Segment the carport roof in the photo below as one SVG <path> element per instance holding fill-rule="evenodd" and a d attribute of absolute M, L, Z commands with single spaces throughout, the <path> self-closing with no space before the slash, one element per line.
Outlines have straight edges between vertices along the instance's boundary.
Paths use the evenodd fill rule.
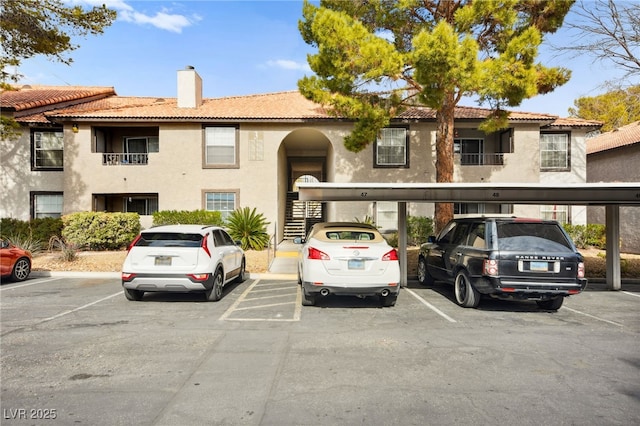
<path fill-rule="evenodd" d="M 640 205 L 640 183 L 578 183 L 557 185 L 537 183 L 330 183 L 299 183 L 299 200 L 304 201 L 386 201 L 409 202 L 477 202 L 490 203 L 539 204 L 596 205 Z"/>

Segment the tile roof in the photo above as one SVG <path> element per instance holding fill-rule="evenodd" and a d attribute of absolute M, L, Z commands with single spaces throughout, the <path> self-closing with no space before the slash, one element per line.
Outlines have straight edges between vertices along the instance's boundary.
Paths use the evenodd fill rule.
<path fill-rule="evenodd" d="M 23 111 L 35 108 L 44 107 L 67 102 L 79 101 L 99 96 L 111 96 L 115 95 L 115 91 L 113 87 L 71 86 L 54 86 L 26 85 L 12 90 L 4 90 L 0 91 L 0 108 L 13 111 Z"/>
<path fill-rule="evenodd" d="M 51 118 L 63 119 L 132 120 L 178 120 L 182 121 L 193 120 L 288 120 L 329 119 L 335 118 L 323 107 L 305 98 L 297 91 L 271 93 L 242 96 L 203 99 L 202 105 L 196 108 L 177 108 L 177 98 L 131 97 L 112 97 L 79 105 L 49 114 Z M 425 107 L 412 107 L 400 114 L 397 118 L 411 120 L 435 120 L 435 110 Z M 461 106 L 456 108 L 456 119 L 485 119 L 490 115 L 491 109 Z M 559 118 L 549 114 L 514 111 L 509 115 L 511 121 L 544 121 L 553 122 Z"/>
<path fill-rule="evenodd" d="M 613 149 L 630 145 L 640 143 L 640 121 L 636 121 L 609 132 L 603 133 L 587 140 L 587 154 L 591 154 Z"/>
<path fill-rule="evenodd" d="M 329 113 L 327 109 L 305 98 L 297 91 L 292 91 L 229 97 L 203 99 L 202 105 L 196 108 L 178 108 L 176 98 L 136 97 L 117 96 L 113 87 L 69 86 L 24 86 L 17 90 L 7 90 L 0 92 L 1 107 L 14 111 L 14 116 L 19 117 L 21 122 L 43 122 L 62 120 L 176 121 L 277 121 L 300 120 L 329 120 L 338 118 Z M 546 122 L 546 126 L 599 127 L 600 122 L 568 118 L 559 118 L 552 114 L 510 111 L 510 121 Z M 457 120 L 483 120 L 491 114 L 491 109 L 465 106 L 457 106 L 455 112 Z M 425 107 L 412 107 L 401 113 L 397 118 L 401 120 L 435 120 L 435 110 Z"/>

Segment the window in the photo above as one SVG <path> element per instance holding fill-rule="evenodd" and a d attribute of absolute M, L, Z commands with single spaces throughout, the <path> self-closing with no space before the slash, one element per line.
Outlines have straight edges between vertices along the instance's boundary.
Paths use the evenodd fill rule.
<path fill-rule="evenodd" d="M 408 133 L 407 128 L 383 128 L 380 132 L 375 144 L 375 157 L 374 162 L 376 167 L 408 167 Z"/>
<path fill-rule="evenodd" d="M 137 197 L 125 197 L 124 202 L 125 212 L 130 212 L 137 213 L 140 215 L 151 215 L 158 211 L 158 200 L 157 196 L 145 197 L 135 196 Z"/>
<path fill-rule="evenodd" d="M 223 221 L 235 210 L 236 202 L 236 193 L 232 192 L 205 192 L 205 201 L 206 203 L 205 210 L 210 211 L 217 211 L 221 212 Z"/>
<path fill-rule="evenodd" d="M 481 165 L 485 163 L 484 148 L 484 140 L 480 139 L 454 139 L 454 153 L 461 155 L 461 165 Z"/>
<path fill-rule="evenodd" d="M 565 171 L 570 168 L 569 157 L 569 150 L 570 146 L 569 141 L 569 134 L 565 133 L 544 133 L 540 135 L 540 162 L 541 170 L 554 171 Z"/>
<path fill-rule="evenodd" d="M 569 206 L 565 205 L 545 205 L 541 207 L 541 218 L 547 220 L 555 220 L 563 224 L 568 223 L 569 211 Z"/>
<path fill-rule="evenodd" d="M 31 193 L 32 211 L 32 218 L 36 219 L 49 217 L 54 218 L 58 218 L 62 216 L 63 200 L 63 193 L 59 193 Z"/>
<path fill-rule="evenodd" d="M 33 170 L 62 170 L 63 166 L 63 135 L 62 131 L 34 131 L 32 134 L 32 148 Z"/>
<path fill-rule="evenodd" d="M 159 152 L 159 141 L 158 137 L 124 137 L 124 143 L 126 155 L 123 157 L 122 162 L 132 164 L 148 164 L 148 152 Z"/>
<path fill-rule="evenodd" d="M 237 154 L 236 156 L 237 145 L 236 134 L 237 132 L 235 127 L 205 127 L 205 166 L 237 166 Z"/>
<path fill-rule="evenodd" d="M 380 201 L 376 203 L 376 224 L 380 229 L 385 230 L 397 230 L 398 216 L 397 202 Z"/>

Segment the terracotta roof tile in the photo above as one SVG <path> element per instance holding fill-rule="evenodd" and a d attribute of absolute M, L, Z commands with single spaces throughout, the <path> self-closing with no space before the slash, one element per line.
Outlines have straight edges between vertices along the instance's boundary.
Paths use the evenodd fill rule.
<path fill-rule="evenodd" d="M 591 154 L 613 149 L 638 143 L 640 143 L 640 121 L 636 121 L 609 132 L 603 133 L 587 140 L 587 154 Z"/>
<path fill-rule="evenodd" d="M 76 101 L 91 98 L 98 96 L 112 96 L 116 94 L 113 87 L 72 86 L 43 86 L 35 85 L 33 86 L 23 86 L 14 90 L 2 90 L 0 93 L 0 108 L 15 111 L 17 112 L 35 108 L 50 106 L 61 103 Z"/>
<path fill-rule="evenodd" d="M 603 122 L 594 120 L 589 120 L 577 118 L 558 118 L 550 125 L 553 127 L 587 127 L 600 128 L 603 124 Z"/>

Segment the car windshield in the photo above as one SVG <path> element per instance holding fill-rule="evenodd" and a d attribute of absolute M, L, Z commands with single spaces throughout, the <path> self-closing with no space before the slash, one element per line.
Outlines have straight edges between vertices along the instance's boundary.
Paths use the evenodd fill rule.
<path fill-rule="evenodd" d="M 136 242 L 135 246 L 166 247 L 200 247 L 203 236 L 200 234 L 178 233 L 159 232 L 146 232 L 141 234 L 141 238 Z"/>
<path fill-rule="evenodd" d="M 507 223 L 497 223 L 498 240 L 499 250 L 528 251 L 565 252 L 573 252 L 572 246 L 558 225 L 551 223 L 526 223 L 511 222 Z"/>

